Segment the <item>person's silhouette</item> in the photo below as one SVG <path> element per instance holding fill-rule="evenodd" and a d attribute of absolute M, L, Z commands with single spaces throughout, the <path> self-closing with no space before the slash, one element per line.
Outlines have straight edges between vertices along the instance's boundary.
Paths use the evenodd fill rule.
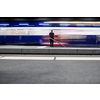
<path fill-rule="evenodd" d="M 54 37 L 54 33 L 52 29 L 50 33 L 49 32 L 50 42 L 50 47 L 53 47 L 53 44 L 54 40 L 53 42 Z"/>

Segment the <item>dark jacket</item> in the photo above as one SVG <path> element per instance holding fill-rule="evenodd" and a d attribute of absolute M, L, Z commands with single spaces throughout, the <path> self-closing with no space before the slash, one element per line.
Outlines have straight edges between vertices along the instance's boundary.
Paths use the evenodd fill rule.
<path fill-rule="evenodd" d="M 50 32 L 49 35 L 50 37 L 54 39 L 54 33 Z"/>

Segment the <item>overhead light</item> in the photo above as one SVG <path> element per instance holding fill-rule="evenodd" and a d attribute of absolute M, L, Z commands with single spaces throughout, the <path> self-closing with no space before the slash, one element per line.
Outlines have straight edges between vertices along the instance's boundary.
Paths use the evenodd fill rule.
<path fill-rule="evenodd" d="M 21 23 L 18 25 L 30 25 L 27 23 Z"/>
<path fill-rule="evenodd" d="M 0 24 L 1 25 L 10 25 L 8 24 Z"/>
<path fill-rule="evenodd" d="M 39 23 L 39 25 L 49 25 L 49 23 Z"/>

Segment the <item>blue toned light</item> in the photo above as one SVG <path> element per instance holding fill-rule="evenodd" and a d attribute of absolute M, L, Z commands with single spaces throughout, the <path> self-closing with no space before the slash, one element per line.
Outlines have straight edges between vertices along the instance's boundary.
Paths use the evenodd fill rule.
<path fill-rule="evenodd" d="M 21 23 L 18 25 L 30 25 L 27 23 Z"/>
<path fill-rule="evenodd" d="M 8 24 L 0 24 L 1 25 L 10 25 Z"/>
<path fill-rule="evenodd" d="M 71 24 L 65 23 L 61 23 L 60 26 L 67 26 Z"/>
<path fill-rule="evenodd" d="M 49 25 L 49 23 L 39 23 L 39 25 Z"/>

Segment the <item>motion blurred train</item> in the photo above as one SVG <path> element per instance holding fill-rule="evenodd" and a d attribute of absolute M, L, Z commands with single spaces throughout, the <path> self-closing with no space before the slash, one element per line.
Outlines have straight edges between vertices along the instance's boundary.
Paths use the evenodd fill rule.
<path fill-rule="evenodd" d="M 35 45 L 50 46 L 49 38 L 49 34 L 51 30 L 53 30 L 55 35 L 54 38 L 57 41 L 54 41 L 54 46 L 63 46 L 61 45 L 68 46 L 100 46 L 100 22 L 78 22 L 58 21 L 60 22 L 54 21 L 47 21 L 45 22 L 37 23 L 33 25 L 31 25 L 28 23 L 18 23 L 16 26 L 14 23 L 13 27 L 8 25 L 11 23 L 0 23 L 0 44 L 14 44 L 31 45 Z"/>

